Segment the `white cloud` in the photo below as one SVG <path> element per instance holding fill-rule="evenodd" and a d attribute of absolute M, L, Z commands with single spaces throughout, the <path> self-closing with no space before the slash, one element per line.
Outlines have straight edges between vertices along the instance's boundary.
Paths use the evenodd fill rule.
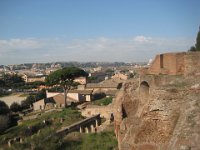
<path fill-rule="evenodd" d="M 111 38 L 101 37 L 93 39 L 75 39 L 70 41 L 66 41 L 58 38 L 56 39 L 38 39 L 34 38 L 24 39 L 20 39 L 0 40 L 0 64 L 11 64 L 15 63 L 36 62 L 42 62 L 65 61 L 126 61 L 130 62 L 139 61 L 147 61 L 154 56 L 159 53 L 163 53 L 173 51 L 186 51 L 190 46 L 194 45 L 194 41 L 190 39 L 176 38 L 178 39 L 157 38 L 141 36 L 134 36 L 136 37 L 124 38 Z"/>
<path fill-rule="evenodd" d="M 141 36 L 136 36 L 134 39 L 134 41 L 139 42 L 150 42 L 152 39 L 152 37 L 147 37 L 140 35 Z"/>
<path fill-rule="evenodd" d="M 40 46 L 39 42 L 37 40 L 33 39 L 12 39 L 8 40 L 0 40 L 0 48 L 3 49 L 27 49 L 25 48 L 32 49 L 39 48 Z"/>

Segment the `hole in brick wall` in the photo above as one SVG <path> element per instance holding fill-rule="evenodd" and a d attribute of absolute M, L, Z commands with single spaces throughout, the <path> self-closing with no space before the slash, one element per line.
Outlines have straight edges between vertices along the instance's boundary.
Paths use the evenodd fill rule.
<path fill-rule="evenodd" d="M 149 85 L 146 81 L 142 81 L 144 82 L 141 82 L 139 90 L 140 94 L 140 98 L 144 99 L 148 99 L 149 97 Z"/>

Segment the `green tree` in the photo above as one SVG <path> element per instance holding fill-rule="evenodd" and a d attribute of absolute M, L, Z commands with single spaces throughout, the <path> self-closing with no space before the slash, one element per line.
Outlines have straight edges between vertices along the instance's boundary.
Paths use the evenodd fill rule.
<path fill-rule="evenodd" d="M 10 107 L 10 110 L 13 112 L 18 112 L 22 110 L 21 105 L 19 103 L 15 102 L 13 102 Z"/>
<path fill-rule="evenodd" d="M 88 73 L 87 73 L 83 70 L 79 68 L 73 67 L 65 67 L 67 68 L 60 69 L 50 74 L 46 79 L 47 86 L 48 85 L 59 85 L 63 88 L 64 92 L 65 106 L 66 108 L 67 104 L 67 94 L 68 92 L 74 84 L 75 84 L 74 79 L 78 77 L 85 76 L 85 77 L 88 76 Z"/>
<path fill-rule="evenodd" d="M 43 89 L 42 90 L 38 92 L 35 96 L 35 99 L 36 101 L 46 98 L 46 91 L 47 90 Z"/>
<path fill-rule="evenodd" d="M 6 74 L 4 74 L 2 80 L 1 82 L 0 80 L 0 84 L 6 87 L 10 87 L 11 88 L 16 87 L 20 87 L 18 86 L 24 85 L 25 82 L 24 81 L 22 78 L 23 77 L 21 77 L 16 74 L 12 75 Z"/>
<path fill-rule="evenodd" d="M 196 39 L 196 43 L 194 47 L 193 45 L 189 50 L 190 51 L 200 51 L 200 26 L 199 29 Z"/>
<path fill-rule="evenodd" d="M 196 42 L 195 46 L 197 51 L 200 51 L 200 28 L 199 26 L 199 31 L 197 35 Z"/>
<path fill-rule="evenodd" d="M 7 115 L 10 111 L 8 106 L 5 102 L 0 100 L 0 115 Z"/>
<path fill-rule="evenodd" d="M 27 97 L 27 98 L 21 102 L 21 107 L 22 109 L 26 109 L 30 108 L 30 105 L 31 107 L 36 100 L 34 95 L 30 95 L 28 96 Z"/>
<path fill-rule="evenodd" d="M 10 112 L 9 108 L 5 102 L 4 101 L 0 101 L 0 134 L 8 128 L 10 124 L 10 120 L 9 113 Z"/>

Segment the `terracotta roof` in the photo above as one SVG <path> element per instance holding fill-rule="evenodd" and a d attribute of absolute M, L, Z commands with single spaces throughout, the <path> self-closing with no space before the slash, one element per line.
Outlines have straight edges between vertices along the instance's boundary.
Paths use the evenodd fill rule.
<path fill-rule="evenodd" d="M 51 97 L 55 102 L 57 104 L 64 104 L 65 103 L 64 99 L 64 95 L 63 94 L 59 94 L 57 95 L 56 95 L 52 97 Z M 68 96 L 67 97 L 67 101 L 69 102 L 74 101 L 79 101 L 76 99 L 72 98 Z"/>

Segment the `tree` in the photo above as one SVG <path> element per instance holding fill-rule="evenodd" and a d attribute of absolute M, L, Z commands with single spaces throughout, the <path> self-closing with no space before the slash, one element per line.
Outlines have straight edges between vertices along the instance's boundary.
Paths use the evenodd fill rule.
<path fill-rule="evenodd" d="M 10 121 L 9 112 L 10 112 L 9 108 L 5 102 L 4 101 L 0 101 L 0 133 L 1 133 L 6 129 L 9 127 Z"/>
<path fill-rule="evenodd" d="M 11 88 L 16 87 L 20 87 L 18 86 L 24 85 L 25 82 L 24 81 L 22 78 L 23 77 L 21 77 L 16 74 L 12 75 L 8 74 L 4 74 L 2 80 L 1 82 L 0 80 L 0 84 L 3 86 Z"/>
<path fill-rule="evenodd" d="M 13 112 L 17 112 L 22 110 L 21 105 L 19 103 L 15 102 L 13 102 L 10 107 L 10 110 Z"/>
<path fill-rule="evenodd" d="M 65 67 L 67 68 L 60 69 L 50 74 L 46 79 L 46 84 L 49 85 L 59 85 L 63 88 L 64 92 L 65 108 L 67 105 L 67 94 L 68 92 L 74 84 L 75 83 L 74 80 L 75 78 L 85 76 L 83 77 L 87 77 L 88 75 L 88 73 L 87 73 L 83 70 L 79 68 L 73 67 Z"/>
<path fill-rule="evenodd" d="M 0 100 L 0 115 L 7 115 L 10 111 L 8 106 L 5 102 Z"/>
<path fill-rule="evenodd" d="M 42 90 L 38 92 L 35 96 L 35 99 L 36 101 L 46 98 L 46 91 L 47 90 L 43 89 Z"/>
<path fill-rule="evenodd" d="M 31 107 L 36 100 L 34 95 L 30 95 L 28 96 L 27 97 L 27 98 L 21 102 L 21 107 L 22 109 L 26 109 L 30 108 L 30 105 Z"/>
<path fill-rule="evenodd" d="M 188 50 L 191 51 L 200 51 L 200 28 L 199 26 L 199 30 L 197 35 L 196 42 L 195 46 L 193 46 Z"/>
<path fill-rule="evenodd" d="M 199 26 L 199 31 L 197 35 L 196 42 L 195 46 L 197 51 L 200 51 L 200 28 Z"/>

